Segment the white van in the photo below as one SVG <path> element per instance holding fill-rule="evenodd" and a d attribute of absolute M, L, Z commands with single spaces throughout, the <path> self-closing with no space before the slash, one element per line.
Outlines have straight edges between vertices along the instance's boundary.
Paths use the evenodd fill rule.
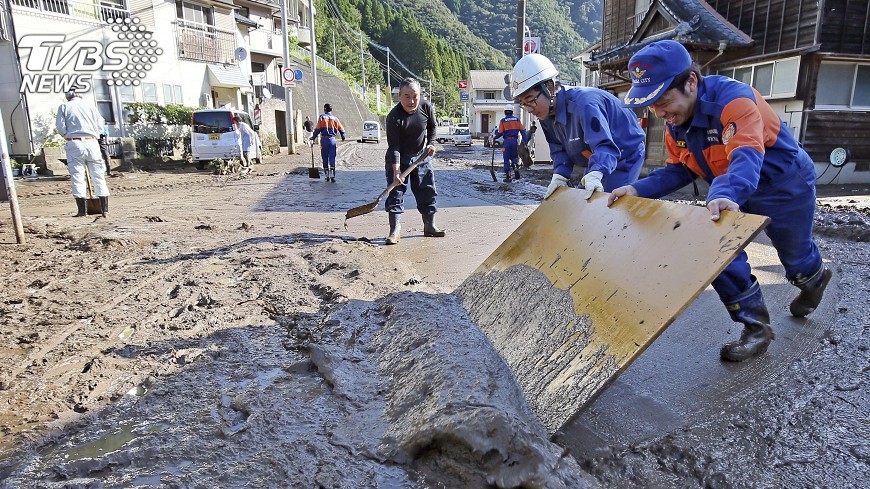
<path fill-rule="evenodd" d="M 211 160 L 218 159 L 241 158 L 242 148 L 241 136 L 233 120 L 233 116 L 238 116 L 255 131 L 256 139 L 250 157 L 257 164 L 261 163 L 262 153 L 261 142 L 256 132 L 260 126 L 253 125 L 247 113 L 231 109 L 210 109 L 195 111 L 192 116 L 191 126 L 191 143 L 192 159 L 197 169 L 204 169 Z"/>
<path fill-rule="evenodd" d="M 381 124 L 377 121 L 364 121 L 361 139 L 361 142 L 365 142 L 370 140 L 375 142 L 379 142 L 381 138 Z"/>
<path fill-rule="evenodd" d="M 469 130 L 467 126 L 465 127 L 457 127 L 453 135 L 453 142 L 455 146 L 463 145 L 472 146 L 472 137 Z"/>

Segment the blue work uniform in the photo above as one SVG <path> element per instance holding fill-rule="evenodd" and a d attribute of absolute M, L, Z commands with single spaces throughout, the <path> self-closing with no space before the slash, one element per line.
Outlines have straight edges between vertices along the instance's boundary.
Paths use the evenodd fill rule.
<path fill-rule="evenodd" d="M 654 198 L 666 195 L 701 177 L 710 184 L 707 202 L 719 198 L 726 198 L 739 205 L 742 211 L 770 217 L 770 225 L 765 229 L 785 269 L 787 278 L 794 284 L 802 284 L 822 268 L 822 259 L 812 236 L 813 217 L 815 212 L 815 169 L 811 159 L 794 138 L 786 125 L 757 91 L 748 85 L 723 76 L 707 76 L 699 83 L 698 94 L 691 121 L 681 126 L 667 125 L 666 144 L 669 155 L 665 167 L 654 171 L 647 177 L 633 184 L 640 196 Z M 742 252 L 713 282 L 713 286 L 726 306 L 738 303 L 761 291 L 754 285 L 746 253 Z"/>
<path fill-rule="evenodd" d="M 639 177 L 645 158 L 645 134 L 639 125 L 637 116 L 613 95 L 600 89 L 584 87 L 570 88 L 560 87 L 556 97 L 556 111 L 555 116 L 539 121 L 548 142 L 555 173 L 570 179 L 575 164 L 586 168 L 584 172 L 599 171 L 603 174 L 602 183 L 605 191 L 610 191 L 621 186 L 631 184 Z"/>
<path fill-rule="evenodd" d="M 312 136 L 313 139 L 319 136 L 320 140 L 322 163 L 324 170 L 335 169 L 336 151 L 336 143 L 335 138 L 339 133 L 343 142 L 345 139 L 345 131 L 339 119 L 330 112 L 319 115 L 317 126 Z"/>
<path fill-rule="evenodd" d="M 516 117 L 512 115 L 508 115 L 501 119 L 493 139 L 504 138 L 503 149 L 503 161 L 504 171 L 506 174 L 510 173 L 512 167 L 517 169 L 519 160 L 518 151 L 518 139 L 521 135 L 523 144 L 527 144 L 528 140 L 527 134 L 521 121 Z"/>

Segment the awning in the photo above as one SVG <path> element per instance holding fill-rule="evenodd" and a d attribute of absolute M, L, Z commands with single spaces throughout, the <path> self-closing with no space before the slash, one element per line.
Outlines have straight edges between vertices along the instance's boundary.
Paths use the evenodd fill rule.
<path fill-rule="evenodd" d="M 209 81 L 212 86 L 223 87 L 250 87 L 250 84 L 246 76 L 242 73 L 240 66 L 234 65 L 216 65 L 208 64 L 209 76 Z"/>

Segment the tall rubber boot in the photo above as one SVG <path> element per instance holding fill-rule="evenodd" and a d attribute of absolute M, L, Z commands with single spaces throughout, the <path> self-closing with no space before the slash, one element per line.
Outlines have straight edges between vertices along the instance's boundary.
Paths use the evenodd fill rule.
<path fill-rule="evenodd" d="M 513 165 L 514 169 L 514 178 L 517 180 L 521 179 L 521 175 L 519 169 L 519 167 L 515 164 Z"/>
<path fill-rule="evenodd" d="M 793 316 L 800 318 L 805 317 L 814 311 L 821 301 L 825 290 L 832 276 L 832 272 L 827 268 L 822 265 L 817 272 L 810 277 L 802 281 L 800 279 L 790 282 L 800 289 L 800 294 L 790 303 L 790 311 Z"/>
<path fill-rule="evenodd" d="M 77 214 L 73 217 L 83 217 L 87 215 L 86 208 L 86 198 L 75 198 L 77 209 Z"/>
<path fill-rule="evenodd" d="M 397 213 L 389 213 L 390 232 L 385 241 L 387 245 L 394 245 L 399 243 L 400 237 L 401 227 L 400 222 L 400 218 L 401 214 Z"/>
<path fill-rule="evenodd" d="M 725 344 L 720 351 L 721 358 L 728 361 L 740 362 L 757 355 L 764 353 L 775 336 L 771 327 L 769 313 L 764 302 L 760 287 L 753 275 L 753 285 L 736 300 L 726 305 L 732 320 L 744 324 L 744 329 L 739 340 Z"/>
<path fill-rule="evenodd" d="M 99 198 L 101 206 L 102 217 L 108 217 L 109 207 L 109 200 L 108 196 L 100 196 Z"/>
<path fill-rule="evenodd" d="M 422 215 L 424 226 L 424 236 L 429 237 L 444 237 L 446 233 L 442 230 L 435 226 L 434 222 L 434 218 L 435 214 L 433 213 L 431 214 L 424 214 Z"/>
<path fill-rule="evenodd" d="M 512 180 L 511 174 L 509 172 L 505 172 L 504 182 L 511 182 Z"/>

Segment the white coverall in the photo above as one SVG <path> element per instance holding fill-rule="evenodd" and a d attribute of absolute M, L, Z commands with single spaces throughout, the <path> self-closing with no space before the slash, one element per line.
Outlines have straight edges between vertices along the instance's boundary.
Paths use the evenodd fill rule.
<path fill-rule="evenodd" d="M 58 133 L 67 140 L 65 147 L 67 158 L 67 165 L 71 178 L 72 194 L 76 198 L 109 197 L 109 191 L 105 177 L 105 167 L 97 139 L 102 132 L 105 122 L 94 105 L 84 102 L 80 97 L 75 97 L 58 108 L 56 120 L 56 128 Z M 85 168 L 91 181 L 94 195 L 88 195 Z"/>

